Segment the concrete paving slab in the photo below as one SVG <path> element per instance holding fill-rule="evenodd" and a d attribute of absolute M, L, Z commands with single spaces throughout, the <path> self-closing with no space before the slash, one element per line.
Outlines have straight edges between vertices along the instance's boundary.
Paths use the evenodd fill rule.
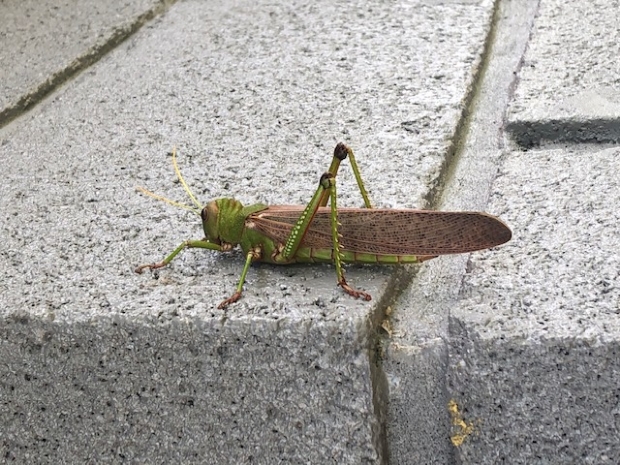
<path fill-rule="evenodd" d="M 492 2 L 304 3 L 211 2 L 183 1 L 31 111 L 0 131 L 6 181 L 1 185 L 2 236 L 0 276 L 5 384 L 7 437 L 2 454 L 19 461 L 45 453 L 49 457 L 132 459 L 150 456 L 154 461 L 269 462 L 275 458 L 316 463 L 380 463 L 387 460 L 383 381 L 374 364 L 376 311 L 382 304 L 391 273 L 387 268 L 351 267 L 348 280 L 375 295 L 374 306 L 342 295 L 330 266 L 258 267 L 251 269 L 243 300 L 224 313 L 214 307 L 233 291 L 243 260 L 238 252 L 225 257 L 205 252 L 184 253 L 169 269 L 141 277 L 133 273 L 134 265 L 160 259 L 183 239 L 201 237 L 197 219 L 134 192 L 136 184 L 181 200 L 166 152 L 178 144 L 182 171 L 201 201 L 231 195 L 246 203 L 306 203 L 338 140 L 348 142 L 356 151 L 373 200 L 381 206 L 422 206 L 430 191 L 439 184 L 484 43 L 492 12 Z M 344 170 L 338 194 L 343 205 L 360 205 L 349 170 Z"/>
<path fill-rule="evenodd" d="M 86 68 L 133 33 L 147 21 L 163 10 L 169 1 L 161 0 L 115 1 L 101 2 L 97 1 L 55 0 L 7 0 L 0 3 L 0 126 L 27 109 L 79 71 Z"/>
<path fill-rule="evenodd" d="M 510 110 L 507 128 L 520 145 L 528 147 L 549 141 L 620 142 L 620 80 L 620 49 L 618 17 L 619 5 L 617 1 L 565 2 L 557 0 L 542 0 L 540 6 L 530 42 L 518 76 L 519 81 Z"/>
<path fill-rule="evenodd" d="M 618 356 L 620 333 L 620 258 L 619 254 L 620 148 L 579 145 L 510 153 L 497 180 L 490 208 L 499 213 L 513 226 L 514 236 L 511 243 L 492 253 L 473 255 L 462 289 L 460 305 L 451 313 L 450 326 L 451 335 L 449 392 L 460 403 L 465 423 L 473 427 L 469 437 L 458 450 L 463 463 L 530 463 L 541 460 L 547 463 L 614 463 L 620 455 L 620 448 L 617 440 L 620 374 Z"/>

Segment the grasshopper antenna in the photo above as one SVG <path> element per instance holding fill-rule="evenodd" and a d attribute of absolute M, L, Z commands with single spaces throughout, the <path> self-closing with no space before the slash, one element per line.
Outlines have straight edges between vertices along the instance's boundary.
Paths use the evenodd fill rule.
<path fill-rule="evenodd" d="M 179 168 L 177 163 L 176 152 L 176 147 L 174 147 L 172 153 L 172 159 L 175 172 L 184 189 L 192 201 L 198 208 L 200 210 L 202 210 L 202 205 L 198 201 L 192 192 L 182 176 Z"/>
<path fill-rule="evenodd" d="M 196 207 L 178 202 L 172 200 L 154 193 L 141 186 L 137 186 L 136 190 L 155 199 L 192 212 L 200 216 L 202 210 L 202 206 L 198 201 L 183 178 L 177 163 L 176 154 L 176 146 L 172 152 L 172 160 L 174 169 L 176 174 L 184 189 Z"/>

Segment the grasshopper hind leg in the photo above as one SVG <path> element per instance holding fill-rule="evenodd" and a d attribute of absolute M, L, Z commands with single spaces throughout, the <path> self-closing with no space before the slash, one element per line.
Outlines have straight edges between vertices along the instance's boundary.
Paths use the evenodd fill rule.
<path fill-rule="evenodd" d="M 283 263 L 294 259 L 306 232 L 319 208 L 327 206 L 328 200 L 330 204 L 331 216 L 332 257 L 336 271 L 338 285 L 348 294 L 356 298 L 362 298 L 367 301 L 371 300 L 370 294 L 353 288 L 346 282 L 339 241 L 341 236 L 339 232 L 336 184 L 336 177 L 341 161 L 349 157 L 357 182 L 365 204 L 366 208 L 372 208 L 357 165 L 352 150 L 344 144 L 340 143 L 335 148 L 332 163 L 327 171 L 321 176 L 318 188 L 295 224 L 278 258 Z"/>
<path fill-rule="evenodd" d="M 341 142 L 335 146 L 332 162 L 327 172 L 331 173 L 336 178 L 341 162 L 343 161 L 348 157 L 361 195 L 363 199 L 366 208 L 373 208 L 368 194 L 361 177 L 361 174 L 352 149 L 348 146 Z M 327 206 L 327 203 L 331 194 L 330 190 L 326 190 L 322 195 L 318 205 L 322 207 Z"/>
<path fill-rule="evenodd" d="M 320 184 L 329 194 L 331 214 L 331 229 L 333 245 L 333 258 L 337 276 L 338 285 L 348 294 L 356 298 L 362 298 L 367 301 L 371 300 L 371 295 L 363 291 L 358 290 L 350 286 L 346 281 L 344 274 L 344 269 L 342 261 L 342 255 L 340 251 L 340 239 L 341 235 L 338 230 L 339 223 L 337 217 L 337 197 L 335 175 L 327 171 L 322 177 Z"/>
<path fill-rule="evenodd" d="M 236 302 L 241 298 L 242 292 L 240 291 L 236 291 L 232 296 L 226 299 L 219 304 L 217 308 L 220 309 L 224 309 L 229 305 Z"/>

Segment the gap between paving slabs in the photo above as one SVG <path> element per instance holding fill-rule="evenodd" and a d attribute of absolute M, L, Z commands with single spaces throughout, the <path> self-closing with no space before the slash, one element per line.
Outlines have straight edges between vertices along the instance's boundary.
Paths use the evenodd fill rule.
<path fill-rule="evenodd" d="M 376 305 L 372 323 L 375 333 L 371 339 L 370 357 L 374 407 L 379 423 L 383 427 L 382 442 L 389 452 L 383 456 L 394 455 L 394 459 L 399 460 L 398 453 L 390 455 L 390 438 L 386 429 L 390 420 L 389 416 L 390 390 L 387 374 L 383 367 L 383 362 L 392 343 L 393 318 L 393 307 L 403 303 L 403 296 L 410 287 L 425 285 L 417 281 L 422 265 L 404 265 L 394 271 L 388 281 L 385 292 L 381 295 Z M 475 108 L 495 37 L 495 30 L 498 20 L 500 10 L 496 2 L 491 20 L 491 26 L 478 61 L 472 64 L 473 73 L 463 103 L 460 115 L 447 149 L 437 177 L 430 187 L 425 197 L 426 204 L 419 208 L 435 210 L 441 209 L 446 191 L 452 183 L 457 182 L 457 165 L 464 150 L 471 124 L 471 115 Z M 458 268 L 461 275 L 465 269 L 465 262 L 458 259 Z M 446 405 L 446 419 L 449 412 Z"/>
<path fill-rule="evenodd" d="M 400 388 L 401 394 L 390 400 L 393 404 L 390 435 L 391 457 L 404 462 L 415 458 L 420 463 L 437 460 L 438 456 L 449 462 L 457 461 L 456 450 L 463 419 L 459 415 L 458 399 L 451 399 L 447 387 L 448 349 L 445 338 L 449 336 L 448 321 L 450 310 L 459 299 L 459 291 L 464 273 L 469 261 L 469 254 L 428 263 L 415 278 L 415 287 L 419 292 L 409 292 L 401 296 L 401 305 L 409 311 L 398 316 L 404 333 L 401 337 L 403 349 L 399 350 L 398 341 L 391 342 L 397 358 L 402 351 L 401 365 L 396 361 L 385 368 L 395 377 L 400 376 L 408 386 Z M 503 151 L 504 141 L 503 124 L 515 81 L 515 75 L 526 47 L 538 5 L 537 0 L 525 2 L 496 2 L 492 27 L 485 45 L 485 52 L 459 128 L 460 132 L 455 135 L 456 157 L 446 168 L 443 189 L 434 200 L 433 207 L 449 210 L 480 210 L 486 207 Z M 421 381 L 403 379 L 420 370 L 428 369 L 428 375 L 435 384 L 433 389 L 441 391 L 434 393 Z M 427 444 L 420 444 L 413 448 L 404 437 L 426 438 Z M 411 357 L 406 350 L 428 350 L 428 355 L 421 354 Z M 417 408 L 410 403 L 426 401 L 426 405 Z M 414 397 L 404 392 L 408 387 Z M 433 364 L 444 365 L 437 368 Z"/>

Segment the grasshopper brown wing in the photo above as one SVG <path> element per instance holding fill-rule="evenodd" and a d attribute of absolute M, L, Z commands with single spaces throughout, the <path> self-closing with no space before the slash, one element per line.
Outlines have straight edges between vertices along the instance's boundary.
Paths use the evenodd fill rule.
<path fill-rule="evenodd" d="M 338 230 L 341 235 L 340 243 L 343 250 L 360 253 L 371 253 L 379 255 L 413 255 L 426 256 L 465 253 L 497 246 L 511 239 L 511 231 L 501 220 L 489 214 L 477 212 L 445 212 L 428 210 L 343 208 L 338 210 Z M 302 212 L 303 206 L 272 206 L 250 216 L 254 229 L 283 244 L 288 238 L 292 229 Z M 321 207 L 317 211 L 302 241 L 302 246 L 327 249 L 332 247 L 331 226 L 331 211 L 329 207 Z"/>

